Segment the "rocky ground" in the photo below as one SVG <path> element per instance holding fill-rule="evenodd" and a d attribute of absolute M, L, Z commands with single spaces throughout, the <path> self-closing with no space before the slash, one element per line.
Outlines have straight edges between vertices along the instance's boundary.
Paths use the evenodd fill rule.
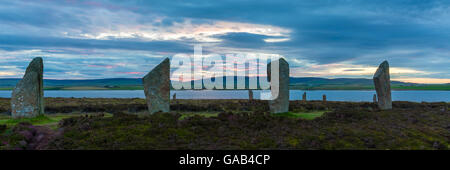
<path fill-rule="evenodd" d="M 269 115 L 267 101 L 229 100 L 182 100 L 172 101 L 171 108 L 172 112 L 167 114 L 160 113 L 149 116 L 143 116 L 146 111 L 145 101 L 141 99 L 108 99 L 46 98 L 46 106 L 45 110 L 47 114 L 57 114 L 68 113 L 81 115 L 60 121 L 57 129 L 44 126 L 36 126 L 29 123 L 20 123 L 14 126 L 0 126 L 0 149 L 441 149 L 446 150 L 450 149 L 450 112 L 448 108 L 449 103 L 426 103 L 394 102 L 392 111 L 379 111 L 373 103 L 307 101 L 309 102 L 292 101 L 289 109 L 291 113 L 300 113 L 310 111 L 326 111 L 322 116 L 311 120 L 288 116 Z M 10 111 L 8 99 L 0 99 L 0 114 L 8 114 Z M 193 113 L 199 113 L 198 116 L 182 117 L 186 112 Z M 219 113 L 214 116 L 199 116 L 204 113 Z M 85 113 L 98 113 L 86 117 Z M 115 116 L 103 116 L 111 113 Z"/>

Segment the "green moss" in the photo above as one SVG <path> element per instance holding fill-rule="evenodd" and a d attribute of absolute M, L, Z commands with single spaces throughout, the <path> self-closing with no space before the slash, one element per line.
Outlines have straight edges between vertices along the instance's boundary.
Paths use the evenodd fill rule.
<path fill-rule="evenodd" d="M 331 102 L 311 101 L 305 102 L 291 101 L 290 106 L 290 112 L 281 114 L 269 114 L 267 102 L 263 101 L 233 100 L 178 100 L 171 105 L 172 112 L 165 114 L 157 113 L 152 115 L 140 116 L 119 113 L 146 113 L 145 100 L 141 99 L 71 99 L 51 98 L 52 107 L 45 110 L 63 111 L 67 109 L 70 114 L 60 116 L 70 116 L 59 121 L 60 128 L 64 128 L 63 135 L 51 139 L 48 149 L 381 149 L 450 149 L 448 125 L 450 119 L 448 110 L 442 109 L 448 107 L 448 103 L 427 103 L 393 102 L 394 109 L 382 111 L 376 109 L 376 104 L 364 102 Z M 14 148 L 21 139 L 12 129 L 17 129 L 17 125 L 11 124 L 0 136 L 0 142 L 10 142 L 15 145 L 6 149 Z M 103 113 L 106 109 L 114 110 L 114 116 L 108 115 L 101 115 L 76 116 L 86 112 L 95 113 Z M 33 123 L 46 122 L 58 115 L 46 115 L 47 119 L 41 120 Z M 0 116 L 0 120 L 11 119 L 7 116 Z M 7 100 L 0 99 L 0 106 Z M 0 149 L 5 146 L 0 143 Z"/>
<path fill-rule="evenodd" d="M 285 140 L 287 140 L 287 142 L 291 147 L 296 148 L 298 146 L 299 142 L 299 140 L 295 138 L 291 137 L 289 137 Z"/>
<path fill-rule="evenodd" d="M 8 126 L 12 126 L 17 124 L 21 122 L 27 122 L 36 125 L 40 125 L 52 123 L 59 121 L 61 119 L 57 120 L 53 119 L 55 118 L 51 118 L 47 116 L 43 115 L 39 115 L 39 116 L 32 118 L 24 118 L 14 119 L 9 117 L 1 119 L 0 122 L 0 124 L 5 124 Z"/>
<path fill-rule="evenodd" d="M 294 118 L 298 118 L 310 120 L 314 119 L 321 116 L 326 112 L 324 111 L 313 111 L 311 112 L 290 112 L 275 114 L 271 114 L 274 116 L 289 117 Z"/>
<path fill-rule="evenodd" d="M 2 115 L 4 116 L 0 116 L 0 125 L 3 124 L 9 126 L 7 127 L 11 127 L 18 124 L 18 123 L 25 122 L 35 125 L 48 126 L 53 129 L 57 129 L 57 123 L 63 119 L 69 118 L 77 116 L 79 116 L 82 114 L 53 114 L 51 115 L 40 115 L 36 117 L 32 118 L 23 118 L 15 119 L 8 116 Z M 111 115 L 113 114 L 107 114 L 104 116 L 109 117 L 113 116 Z"/>
<path fill-rule="evenodd" d="M 180 119 L 181 120 L 185 119 L 189 117 L 195 116 L 210 117 L 217 117 L 218 115 L 218 113 L 212 113 L 204 112 L 200 112 L 198 113 L 182 113 Z"/>

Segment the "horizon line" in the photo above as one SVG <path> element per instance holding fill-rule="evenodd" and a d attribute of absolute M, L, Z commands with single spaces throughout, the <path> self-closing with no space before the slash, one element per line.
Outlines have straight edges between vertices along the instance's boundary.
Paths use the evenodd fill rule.
<path fill-rule="evenodd" d="M 400 78 L 396 79 L 391 79 L 391 82 L 394 81 L 405 83 L 416 84 L 429 84 L 427 85 L 440 84 L 444 85 L 446 84 L 450 84 L 450 79 L 429 78 L 428 78 Z M 143 78 L 135 77 L 131 77 L 127 78 L 123 77 L 118 77 L 114 78 L 91 78 L 78 79 L 74 78 L 66 79 L 48 78 L 44 78 L 44 80 L 62 80 L 60 81 L 67 80 L 74 80 L 78 81 L 91 80 L 98 80 L 117 79 L 141 79 Z M 449 82 L 437 83 L 422 83 L 409 81 L 412 79 L 428 79 L 428 82 L 430 82 L 429 79 L 437 79 L 442 80 L 446 80 Z M 352 78 L 340 77 L 336 78 L 316 77 L 291 77 L 290 75 L 290 78 L 311 78 L 330 79 L 359 79 L 372 80 L 369 78 Z M 0 80 L 3 79 L 17 79 L 19 80 L 23 78 L 0 78 Z M 240 76 L 234 76 L 237 77 L 242 77 Z M 244 76 L 247 77 L 252 77 L 250 76 Z"/>

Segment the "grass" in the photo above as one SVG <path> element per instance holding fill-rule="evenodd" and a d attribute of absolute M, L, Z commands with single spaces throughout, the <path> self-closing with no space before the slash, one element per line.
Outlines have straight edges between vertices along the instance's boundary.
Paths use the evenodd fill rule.
<path fill-rule="evenodd" d="M 289 112 L 277 114 L 273 114 L 273 116 L 280 116 L 294 118 L 299 118 L 303 119 L 310 120 L 314 119 L 323 115 L 326 111 L 311 111 L 309 112 Z M 219 113 L 204 112 L 201 112 L 197 113 L 183 113 L 181 117 L 180 116 L 180 120 L 182 120 L 188 117 L 196 116 L 209 117 L 217 117 Z"/>
<path fill-rule="evenodd" d="M 204 112 L 200 112 L 198 113 L 183 113 L 181 117 L 180 116 L 180 120 L 182 120 L 186 118 L 198 115 L 198 116 L 207 117 L 217 117 L 219 113 Z"/>
<path fill-rule="evenodd" d="M 0 124 L 5 124 L 8 126 L 13 126 L 21 122 L 26 122 L 30 123 L 34 125 L 43 125 L 53 123 L 58 121 L 62 119 L 51 118 L 45 115 L 39 115 L 39 116 L 32 118 L 26 118 L 14 119 L 8 116 L 1 119 L 0 120 Z"/>
<path fill-rule="evenodd" d="M 54 114 L 50 115 L 41 115 L 37 117 L 33 118 L 28 118 L 14 119 L 9 116 L 5 116 L 5 115 L 0 116 L 0 124 L 5 124 L 8 126 L 13 126 L 21 122 L 27 122 L 32 124 L 33 125 L 45 125 L 53 127 L 51 128 L 56 128 L 57 123 L 63 119 L 69 118 L 77 116 L 79 116 L 82 114 Z M 324 111 L 313 111 L 311 112 L 290 112 L 278 114 L 272 114 L 275 116 L 279 116 L 297 118 L 311 120 L 321 116 L 326 112 Z M 182 113 L 180 119 L 181 120 L 185 119 L 186 118 L 194 116 L 211 117 L 217 117 L 219 113 L 217 112 L 193 112 L 191 113 Z M 106 114 L 105 117 L 112 117 L 112 114 Z"/>
<path fill-rule="evenodd" d="M 449 121 L 448 112 L 440 110 L 447 104 L 434 104 L 422 103 L 405 103 L 395 102 L 393 110 L 377 111 L 367 108 L 368 104 L 360 103 L 352 103 L 348 105 L 339 102 L 340 109 L 331 109 L 325 113 L 314 110 L 306 111 L 294 111 L 282 114 L 276 114 L 270 115 L 265 112 L 249 112 L 245 111 L 221 112 L 216 116 L 211 111 L 191 112 L 180 113 L 187 116 L 196 115 L 202 116 L 185 117 L 181 122 L 178 114 L 166 114 L 158 113 L 142 117 L 127 115 L 116 116 L 111 118 L 93 117 L 77 117 L 63 120 L 62 127 L 64 131 L 63 136 L 49 142 L 48 149 L 116 149 L 162 149 L 207 150 L 212 149 L 225 150 L 242 149 L 246 150 L 265 149 L 325 149 L 329 150 L 344 149 L 375 149 L 379 150 L 394 149 L 410 150 L 415 149 L 450 149 L 448 138 L 450 133 L 447 127 Z M 321 117 L 311 120 L 305 120 L 322 115 Z"/>
<path fill-rule="evenodd" d="M 145 99 L 106 99 L 46 98 L 46 103 L 52 103 L 46 109 L 46 113 L 54 113 L 39 118 L 20 120 L 13 120 L 8 116 L 0 115 L 0 124 L 10 123 L 11 125 L 23 121 L 30 121 L 34 124 L 43 124 L 47 127 L 56 127 L 65 129 L 59 133 L 48 133 L 43 148 L 33 148 L 35 143 L 24 146 L 18 142 L 25 140 L 22 131 L 28 131 L 34 134 L 47 134 L 48 128 L 36 127 L 36 133 L 31 130 L 27 130 L 28 125 L 8 126 L 6 130 L 0 125 L 0 149 L 26 148 L 31 149 L 150 149 L 217 149 L 221 150 L 240 149 L 327 149 L 331 150 L 340 149 L 377 149 L 381 150 L 392 149 L 450 149 L 448 124 L 450 120 L 448 108 L 450 103 L 433 103 L 393 102 L 393 109 L 384 111 L 376 109 L 376 105 L 369 102 L 334 102 L 310 101 L 306 102 L 290 101 L 290 112 L 279 114 L 268 114 L 269 107 L 267 101 L 229 100 L 178 100 L 170 105 L 172 112 L 167 114 L 158 113 L 140 116 L 131 114 L 146 113 Z M 6 113 L 9 108 L 9 100 L 0 98 L 0 113 Z M 78 116 L 82 113 L 114 113 L 115 116 Z M 67 113 L 70 118 L 57 120 L 61 113 Z M 32 138 L 36 139 L 37 135 Z"/>
<path fill-rule="evenodd" d="M 303 119 L 310 120 L 314 119 L 323 115 L 326 111 L 312 111 L 310 112 L 289 112 L 277 114 L 272 114 L 275 116 L 279 116 L 295 118 L 299 118 Z"/>
<path fill-rule="evenodd" d="M 81 114 L 53 114 L 51 115 L 40 115 L 36 117 L 32 118 L 27 118 L 13 119 L 12 117 L 4 115 L 0 116 L 0 125 L 6 125 L 9 127 L 17 125 L 18 123 L 25 122 L 31 123 L 33 125 L 48 126 L 53 129 L 56 129 L 57 127 L 58 122 L 64 119 L 79 116 L 83 115 Z M 106 114 L 105 117 L 112 117 L 112 114 Z"/>

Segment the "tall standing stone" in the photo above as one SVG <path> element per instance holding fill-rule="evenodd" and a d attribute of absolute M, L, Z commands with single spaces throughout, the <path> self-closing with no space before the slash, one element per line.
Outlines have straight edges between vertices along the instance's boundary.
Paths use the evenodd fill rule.
<path fill-rule="evenodd" d="M 43 60 L 40 56 L 32 60 L 27 68 L 22 80 L 21 79 L 13 90 L 11 97 L 11 116 L 14 118 L 26 118 L 35 117 L 39 115 L 44 114 L 44 110 L 43 75 Z"/>
<path fill-rule="evenodd" d="M 170 62 L 169 58 L 167 58 L 158 65 L 151 71 L 145 76 L 143 78 L 144 91 L 148 108 L 150 114 L 161 111 L 162 112 L 170 112 Z"/>
<path fill-rule="evenodd" d="M 305 102 L 307 101 L 307 95 L 305 91 L 302 96 L 302 101 Z"/>
<path fill-rule="evenodd" d="M 269 100 L 269 104 L 271 113 L 284 113 L 289 111 L 289 65 L 288 63 L 285 59 L 281 58 L 270 63 L 269 63 L 267 67 L 268 79 L 270 82 L 271 88 L 271 92 L 272 96 L 276 96 L 276 93 L 278 93 L 278 97 L 272 100 Z M 277 68 L 276 65 L 278 65 L 278 72 L 279 70 L 278 80 L 279 80 L 277 84 L 277 82 L 273 80 L 271 69 L 272 64 L 274 64 L 274 68 Z"/>
<path fill-rule="evenodd" d="M 381 63 L 373 77 L 374 82 L 378 100 L 378 106 L 381 110 L 385 110 L 392 109 L 392 102 L 391 93 L 390 80 L 389 65 L 387 61 L 383 61 L 385 62 Z"/>
<path fill-rule="evenodd" d="M 376 105 L 377 101 L 377 95 L 375 93 L 373 96 L 373 103 L 375 103 Z"/>
<path fill-rule="evenodd" d="M 323 102 L 327 102 L 327 97 L 324 93 L 323 96 Z"/>

